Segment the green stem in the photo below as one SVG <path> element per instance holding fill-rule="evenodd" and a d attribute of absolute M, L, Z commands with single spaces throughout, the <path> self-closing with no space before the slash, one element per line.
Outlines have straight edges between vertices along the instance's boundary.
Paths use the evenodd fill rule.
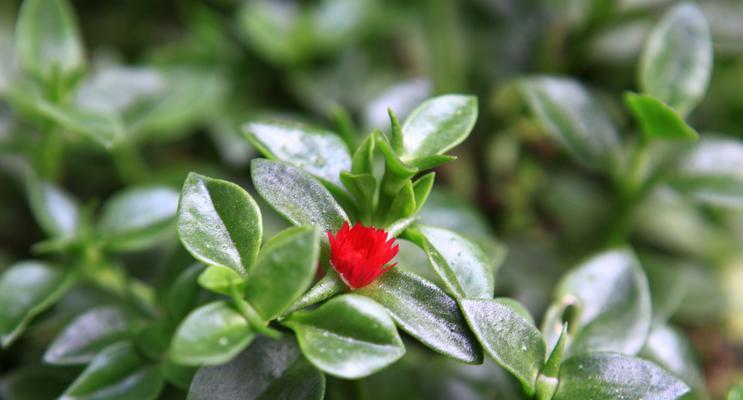
<path fill-rule="evenodd" d="M 285 316 L 293 312 L 320 302 L 325 300 L 337 294 L 348 290 L 346 286 L 335 271 L 329 268 L 324 277 L 319 281 L 302 297 L 283 314 Z"/>
<path fill-rule="evenodd" d="M 117 172 L 123 181 L 130 184 L 140 183 L 146 180 L 149 174 L 149 168 L 136 147 L 129 143 L 120 143 L 114 148 L 112 155 Z"/>
<path fill-rule="evenodd" d="M 45 130 L 42 142 L 39 150 L 37 164 L 39 173 L 48 181 L 56 181 L 60 173 L 64 150 L 64 141 L 60 131 L 53 127 L 50 123 Z"/>

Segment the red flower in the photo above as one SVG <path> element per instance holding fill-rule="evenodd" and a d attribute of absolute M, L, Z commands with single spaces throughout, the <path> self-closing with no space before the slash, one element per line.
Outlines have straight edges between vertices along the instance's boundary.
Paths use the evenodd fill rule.
<path fill-rule="evenodd" d="M 365 227 L 357 223 L 351 229 L 348 223 L 344 223 L 341 229 L 336 233 L 335 238 L 328 230 L 331 254 L 331 264 L 340 275 L 344 282 L 352 289 L 356 289 L 366 286 L 384 273 L 393 268 L 396 264 L 385 266 L 398 252 L 399 246 L 395 244 L 395 238 L 388 239 L 388 235 L 384 230 L 371 227 Z"/>

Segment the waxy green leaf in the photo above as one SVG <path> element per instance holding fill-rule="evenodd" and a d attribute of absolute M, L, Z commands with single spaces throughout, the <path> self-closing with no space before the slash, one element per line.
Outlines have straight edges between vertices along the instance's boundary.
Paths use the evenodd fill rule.
<path fill-rule="evenodd" d="M 562 364 L 558 388 L 553 399 L 558 400 L 589 399 L 638 399 L 675 400 L 690 390 L 686 385 L 653 363 L 626 355 L 611 353 L 591 353 L 572 357 Z"/>
<path fill-rule="evenodd" d="M 133 314 L 119 306 L 100 306 L 92 309 L 80 315 L 67 325 L 64 329 L 54 340 L 44 354 L 44 361 L 49 364 L 60 365 L 68 365 L 85 364 L 89 362 L 104 348 L 114 343 L 132 336 L 137 326 L 137 321 Z"/>
<path fill-rule="evenodd" d="M 445 95 L 430 99 L 418 106 L 407 118 L 402 126 L 402 151 L 400 156 L 403 161 L 417 166 L 416 161 L 442 154 L 459 144 L 469 135 L 475 124 L 478 112 L 477 100 L 474 96 L 454 95 Z"/>
<path fill-rule="evenodd" d="M 299 311 L 292 314 L 282 323 L 296 332 L 300 347 L 310 362 L 325 372 L 342 378 L 351 379 L 362 378 L 382 369 L 398 360 L 406 352 L 393 321 L 387 313 L 386 309 L 367 297 L 351 294 L 347 294 L 333 298 L 313 311 Z"/>
<path fill-rule="evenodd" d="M 271 321 L 280 315 L 290 307 L 296 299 L 304 293 L 311 284 L 316 272 L 320 251 L 320 244 L 321 232 L 317 227 L 292 227 L 281 232 L 269 240 L 261 250 L 260 254 L 255 266 L 250 272 L 244 287 L 245 298 L 265 321 Z"/>
<path fill-rule="evenodd" d="M 80 208 L 78 202 L 62 189 L 53 184 L 44 181 L 33 174 L 29 174 L 27 178 L 27 190 L 30 206 L 36 220 L 46 234 L 52 237 L 68 238 L 74 236 L 79 228 L 80 220 Z"/>
<path fill-rule="evenodd" d="M 634 115 L 640 126 L 646 138 L 651 139 L 693 140 L 699 137 L 698 133 L 688 125 L 684 121 L 674 110 L 659 100 L 649 95 L 637 94 L 629 92 L 625 96 L 625 101 Z"/>
<path fill-rule="evenodd" d="M 670 9 L 662 18 L 651 32 L 641 56 L 639 78 L 642 90 L 674 108 L 683 118 L 692 110 L 705 94 L 712 70 L 713 56 L 712 40 L 706 20 L 698 6 L 690 2 L 683 2 Z"/>
<path fill-rule="evenodd" d="M 151 246 L 164 238 L 167 239 L 171 234 L 178 206 L 178 192 L 166 187 L 131 187 L 113 196 L 104 206 L 97 230 L 109 248 L 120 250 L 138 250 Z"/>
<path fill-rule="evenodd" d="M 534 394 L 537 377 L 545 359 L 545 345 L 540 332 L 535 326 L 516 312 L 496 299 L 461 299 L 460 304 L 466 320 L 487 354 L 491 356 L 497 363 L 516 377 L 522 384 L 526 392 L 530 396 Z"/>
<path fill-rule="evenodd" d="M 320 400 L 324 398 L 325 388 L 325 376 L 306 360 L 294 340 L 273 340 L 258 336 L 255 341 L 244 351 L 227 364 L 200 368 L 194 378 L 189 391 L 189 399 L 194 400 L 229 399 L 240 399 L 251 400 L 258 399 L 271 400 L 276 399 L 309 400 Z"/>
<path fill-rule="evenodd" d="M 90 399 L 136 399 L 149 400 L 158 398 L 164 383 L 156 365 L 149 362 L 141 356 L 131 342 L 120 342 L 111 345 L 98 354 L 76 380 L 70 385 L 61 398 L 65 400 Z"/>
<path fill-rule="evenodd" d="M 344 222 L 348 221 L 348 216 L 324 186 L 315 179 L 295 167 L 285 163 L 262 159 L 256 159 L 251 162 L 251 173 L 254 185 L 261 196 L 278 212 L 295 225 L 319 225 L 323 231 L 336 231 Z"/>
<path fill-rule="evenodd" d="M 339 136 L 332 132 L 295 123 L 283 122 L 253 122 L 243 126 L 243 132 L 251 141 L 266 157 L 286 162 L 332 184 L 341 187 L 340 172 L 351 170 L 351 157 L 345 144 Z"/>
<path fill-rule="evenodd" d="M 219 364 L 229 361 L 242 351 L 252 340 L 255 334 L 244 317 L 231 306 L 222 301 L 217 301 L 205 305 L 195 310 L 180 324 L 173 337 L 170 349 L 170 358 L 176 363 L 186 365 Z"/>
<path fill-rule="evenodd" d="M 356 290 L 355 292 L 369 297 L 386 308 L 399 327 L 431 349 L 465 363 L 477 364 L 482 362 L 482 351 L 475 338 L 470 331 L 456 301 L 435 285 L 413 274 L 399 271 L 393 269 L 366 287 Z"/>
<path fill-rule="evenodd" d="M 234 269 L 237 273 L 245 274 L 253 264 L 258 252 L 262 236 L 262 221 L 260 211 L 256 203 L 246 191 L 232 183 L 191 173 L 184 183 L 178 213 L 178 233 L 185 248 L 197 259 L 209 265 L 218 265 Z"/>
<path fill-rule="evenodd" d="M 8 267 L 0 277 L 0 347 L 7 347 L 20 335 L 31 320 L 37 315 L 53 304 L 66 293 L 74 281 L 73 275 L 69 272 L 38 261 L 22 261 Z"/>
<path fill-rule="evenodd" d="M 203 287 L 214 292 L 229 295 L 231 293 L 233 285 L 241 290 L 238 291 L 242 292 L 244 287 L 245 278 L 233 270 L 229 268 L 214 265 L 206 268 L 199 276 L 197 282 Z"/>

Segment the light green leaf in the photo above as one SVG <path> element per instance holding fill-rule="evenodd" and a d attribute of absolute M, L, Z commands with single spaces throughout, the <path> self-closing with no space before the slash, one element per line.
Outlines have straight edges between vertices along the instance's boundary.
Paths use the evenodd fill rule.
<path fill-rule="evenodd" d="M 323 400 L 325 390 L 325 377 L 320 371 L 308 363 L 293 340 L 273 340 L 263 337 L 258 337 L 249 347 L 230 362 L 223 365 L 200 368 L 194 378 L 189 391 L 189 400 L 236 399 L 252 400 L 257 399 L 271 400 L 275 399 L 308 400 Z"/>
<path fill-rule="evenodd" d="M 470 331 L 456 301 L 435 285 L 413 274 L 397 271 L 393 269 L 366 287 L 356 290 L 355 292 L 369 297 L 386 308 L 399 327 L 431 349 L 465 363 L 478 364 L 482 362 L 482 351 L 475 338 Z"/>
<path fill-rule="evenodd" d="M 198 277 L 198 283 L 203 287 L 214 292 L 223 294 L 230 295 L 233 285 L 239 288 L 244 288 L 245 278 L 232 269 L 220 266 L 214 265 L 206 268 Z"/>
<path fill-rule="evenodd" d="M 178 192 L 167 187 L 156 187 L 130 187 L 116 194 L 104 204 L 98 227 L 98 232 L 109 248 L 117 250 L 139 250 L 149 247 L 170 236 L 173 227 L 178 206 Z"/>
<path fill-rule="evenodd" d="M 319 225 L 323 231 L 334 231 L 340 228 L 343 223 L 349 221 L 346 213 L 322 184 L 302 171 L 288 164 L 264 159 L 254 159 L 251 163 L 251 173 L 254 185 L 261 196 L 278 212 L 295 225 Z"/>
<path fill-rule="evenodd" d="M 390 206 L 386 213 L 386 217 L 384 225 L 385 227 L 400 219 L 406 218 L 414 214 L 417 208 L 415 200 L 415 195 L 412 182 L 408 179 L 394 197 Z"/>
<path fill-rule="evenodd" d="M 553 400 L 596 399 L 636 399 L 675 400 L 690 390 L 686 385 L 651 362 L 625 355 L 610 353 L 590 353 L 572 357 L 563 363 L 560 373 L 560 382 Z"/>
<path fill-rule="evenodd" d="M 83 136 L 96 142 L 107 149 L 113 148 L 124 136 L 124 127 L 119 117 L 113 114 L 82 109 L 71 106 L 64 106 L 55 104 L 39 98 L 28 105 L 34 112 L 44 117 L 58 125 L 64 129 Z"/>
<path fill-rule="evenodd" d="M 495 361 L 518 379 L 529 396 L 534 394 L 537 377 L 545 359 L 545 345 L 539 330 L 531 323 L 507 306 L 494 299 L 461 299 L 460 304 L 465 318 L 487 354 L 491 356 Z"/>
<path fill-rule="evenodd" d="M 67 325 L 64 329 L 54 340 L 44 354 L 44 361 L 49 364 L 60 365 L 70 365 L 85 364 L 89 362 L 104 348 L 114 343 L 132 336 L 137 324 L 136 318 L 129 311 L 117 306 L 101 306 L 92 309 L 80 315 Z"/>
<path fill-rule="evenodd" d="M 119 342 L 108 347 L 98 354 L 81 374 L 70 386 L 61 397 L 62 400 L 89 400 L 98 399 L 117 400 L 134 399 L 149 400 L 158 398 L 164 383 L 156 364 L 151 364 L 141 356 L 130 342 Z"/>
<path fill-rule="evenodd" d="M 292 227 L 281 232 L 268 241 L 261 251 L 255 266 L 250 272 L 245 284 L 245 298 L 265 321 L 271 321 L 280 315 L 290 307 L 298 297 L 302 295 L 311 284 L 316 272 L 320 253 L 320 243 L 321 231 L 316 227 Z"/>
<path fill-rule="evenodd" d="M 413 184 L 414 195 L 415 199 L 416 208 L 415 212 L 418 212 L 422 208 L 426 201 L 433 187 L 435 179 L 435 172 L 430 172 L 417 179 Z"/>
<path fill-rule="evenodd" d="M 254 263 L 262 239 L 262 222 L 260 210 L 250 195 L 239 186 L 229 182 L 191 173 L 184 182 L 178 213 L 178 233 L 185 248 L 197 259 L 209 265 L 218 265 L 230 268 L 244 275 Z"/>
<path fill-rule="evenodd" d="M 712 40 L 704 15 L 694 3 L 684 2 L 670 9 L 661 19 L 650 34 L 641 56 L 639 78 L 643 91 L 653 96 L 674 109 L 683 117 L 692 110 L 705 94 L 712 70 L 713 58 Z"/>
<path fill-rule="evenodd" d="M 351 157 L 346 146 L 340 137 L 332 132 L 295 123 L 283 122 L 255 122 L 244 125 L 242 129 L 244 133 L 251 141 L 266 157 L 286 162 L 332 184 L 341 187 L 340 172 L 351 170 Z"/>
<path fill-rule="evenodd" d="M 403 148 L 401 159 L 416 166 L 416 160 L 444 153 L 462 142 L 469 135 L 475 124 L 478 112 L 477 98 L 473 96 L 453 95 L 445 95 L 430 99 L 418 106 L 407 118 L 402 126 Z"/>
<path fill-rule="evenodd" d="M 698 133 L 692 128 L 671 108 L 657 99 L 649 95 L 637 94 L 629 92 L 625 96 L 625 101 L 634 115 L 640 126 L 643 133 L 647 139 L 662 139 L 693 140 L 699 137 Z"/>
<path fill-rule="evenodd" d="M 38 177 L 30 173 L 27 179 L 27 191 L 31 210 L 35 218 L 46 234 L 52 237 L 67 238 L 74 236 L 79 227 L 80 221 L 80 212 L 78 202 L 62 189 L 48 182 L 43 181 Z"/>
<path fill-rule="evenodd" d="M 251 342 L 255 335 L 245 318 L 232 307 L 223 301 L 216 301 L 203 306 L 195 310 L 180 324 L 175 333 L 170 348 L 170 357 L 174 362 L 184 365 L 220 364 L 229 361 L 242 351 Z"/>
<path fill-rule="evenodd" d="M 21 261 L 7 268 L 0 278 L 0 344 L 4 347 L 9 346 L 23 331 L 29 322 L 37 315 L 56 302 L 70 287 L 74 281 L 73 275 L 69 272 L 38 261 Z"/>
<path fill-rule="evenodd" d="M 494 273 L 486 255 L 479 246 L 459 235 L 446 229 L 421 225 L 413 229 L 409 229 L 411 239 L 419 245 L 427 254 L 431 265 L 450 291 L 457 297 L 476 299 L 477 298 L 492 298 L 494 291 Z"/>
<path fill-rule="evenodd" d="M 312 311 L 299 311 L 290 315 L 283 323 L 296 332 L 300 347 L 310 362 L 325 372 L 346 379 L 355 379 L 364 377 L 384 368 L 398 360 L 406 352 L 394 324 L 384 308 L 369 298 L 352 294 L 346 294 L 334 298 Z"/>
<path fill-rule="evenodd" d="M 578 161 L 592 168 L 612 170 L 621 151 L 621 145 L 616 128 L 607 114 L 599 105 L 598 101 L 579 83 L 571 79 L 552 77 L 536 77 L 522 81 L 522 87 L 527 101 L 535 118 L 553 139 Z"/>

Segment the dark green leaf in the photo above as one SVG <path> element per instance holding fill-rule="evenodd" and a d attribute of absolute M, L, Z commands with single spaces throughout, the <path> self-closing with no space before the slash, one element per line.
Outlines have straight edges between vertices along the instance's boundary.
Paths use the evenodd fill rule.
<path fill-rule="evenodd" d="M 167 294 L 167 306 L 173 321 L 179 321 L 189 313 L 192 309 L 196 307 L 200 290 L 197 281 L 201 276 L 204 266 L 200 263 L 195 263 L 180 273 L 170 287 Z M 236 275 L 238 274 L 231 269 L 213 266 L 212 268 L 221 268 Z"/>
<path fill-rule="evenodd" d="M 414 110 L 407 118 L 402 127 L 402 141 L 403 147 L 401 157 L 403 161 L 416 165 L 416 160 L 435 155 L 443 154 L 463 141 L 470 133 L 476 122 L 478 111 L 477 99 L 473 96 L 453 95 L 444 95 L 427 100 Z"/>
<path fill-rule="evenodd" d="M 262 222 L 259 208 L 250 195 L 238 186 L 232 183 L 191 173 L 185 181 L 178 211 L 178 233 L 185 248 L 197 259 L 209 265 L 218 265 L 231 268 L 242 274 L 246 273 L 254 263 L 262 239 Z"/>
<path fill-rule="evenodd" d="M 255 122 L 244 125 L 243 131 L 251 141 L 266 157 L 286 162 L 313 175 L 337 186 L 341 186 L 340 175 L 341 171 L 351 171 L 351 157 L 346 146 L 340 137 L 332 132 L 295 123 L 279 122 Z"/>
<path fill-rule="evenodd" d="M 56 302 L 70 287 L 75 280 L 71 273 L 38 261 L 23 261 L 8 267 L 0 278 L 0 344 L 4 347 L 9 346 L 23 331 L 32 318 Z"/>
<path fill-rule="evenodd" d="M 675 6 L 667 12 L 651 32 L 643 51 L 640 63 L 640 84 L 643 90 L 676 110 L 682 117 L 688 114 L 704 96 L 711 74 L 713 58 L 712 39 L 704 16 L 694 3 L 685 2 Z"/>
<path fill-rule="evenodd" d="M 433 350 L 463 362 L 477 364 L 482 362 L 482 352 L 475 338 L 468 329 L 467 324 L 455 300 L 435 285 L 413 274 L 397 271 L 393 269 L 371 284 L 354 292 L 371 298 L 386 308 L 400 328 Z"/>
<path fill-rule="evenodd" d="M 29 174 L 27 181 L 27 190 L 29 198 L 29 203 L 35 218 L 46 234 L 52 237 L 59 237 L 66 238 L 74 236 L 79 228 L 80 220 L 80 212 L 78 202 L 62 189 L 50 183 L 43 181 L 35 175 Z"/>
<path fill-rule="evenodd" d="M 3 376 L 3 383 L 0 389 L 0 395 L 10 400 L 27 400 L 58 399 L 63 392 L 67 388 L 74 377 L 65 372 L 53 367 L 31 366 L 33 367 L 26 367 L 16 368 Z"/>
<path fill-rule="evenodd" d="M 678 398 L 689 390 L 687 386 L 651 362 L 625 355 L 610 353 L 592 353 L 572 357 L 562 364 L 560 375 L 560 382 L 553 400 L 596 399 L 637 399 L 674 400 Z"/>
<path fill-rule="evenodd" d="M 625 100 L 630 109 L 633 113 L 647 139 L 667 139 L 690 140 L 697 139 L 699 136 L 695 130 L 685 123 L 683 119 L 670 107 L 650 95 L 645 95 L 628 92 L 625 96 Z"/>
<path fill-rule="evenodd" d="M 118 250 L 138 250 L 152 246 L 163 238 L 169 238 L 178 206 L 178 192 L 166 187 L 131 187 L 117 194 L 104 204 L 98 230 L 102 238 L 110 248 Z"/>
<path fill-rule="evenodd" d="M 280 315 L 290 307 L 297 298 L 305 292 L 312 282 L 316 272 L 320 253 L 320 230 L 316 227 L 292 227 L 281 232 L 268 241 L 261 251 L 255 266 L 250 272 L 245 284 L 245 298 L 265 321 L 271 321 Z"/>
<path fill-rule="evenodd" d="M 252 400 L 257 399 L 271 400 L 275 399 L 296 400 L 320 400 L 324 398 L 325 386 L 325 378 L 323 374 L 307 362 L 293 340 L 272 340 L 259 336 L 249 347 L 230 362 L 221 366 L 202 367 L 195 376 L 189 392 L 189 400 L 234 399 Z"/>
<path fill-rule="evenodd" d="M 101 306 L 90 310 L 80 315 L 67 325 L 64 329 L 54 340 L 44 354 L 44 362 L 57 365 L 85 364 L 91 361 L 99 351 L 112 344 L 131 336 L 137 327 L 136 320 L 131 313 L 118 306 Z"/>
<path fill-rule="evenodd" d="M 81 374 L 63 394 L 62 399 L 68 400 L 81 399 L 103 399 L 114 400 L 137 399 L 146 400 L 158 398 L 164 382 L 155 364 L 151 364 L 140 356 L 133 345 L 129 342 L 119 342 L 108 347 L 98 354 Z"/>
<path fill-rule="evenodd" d="M 546 131 L 570 154 L 579 161 L 590 167 L 607 170 L 612 169 L 621 151 L 621 145 L 617 130 L 609 117 L 589 91 L 575 81 L 566 78 L 546 77 L 538 77 L 523 81 L 522 86 L 533 115 Z"/>
<path fill-rule="evenodd" d="M 262 159 L 256 159 L 251 162 L 251 172 L 254 186 L 263 198 L 277 211 L 295 225 L 319 225 L 323 231 L 336 231 L 348 218 L 345 212 L 321 183 L 300 170 L 285 163 Z"/>
<path fill-rule="evenodd" d="M 460 304 L 464 315 L 469 325 L 486 352 L 500 365 L 516 377 L 522 384 L 528 396 L 534 395 L 536 380 L 545 359 L 545 345 L 540 332 L 536 327 L 509 307 L 494 299 L 461 299 Z"/>
<path fill-rule="evenodd" d="M 227 303 L 218 301 L 203 306 L 193 311 L 179 326 L 173 338 L 170 349 L 170 358 L 176 363 L 185 365 L 218 364 L 229 361 L 242 351 L 252 340 L 255 335 L 245 318 Z"/>

